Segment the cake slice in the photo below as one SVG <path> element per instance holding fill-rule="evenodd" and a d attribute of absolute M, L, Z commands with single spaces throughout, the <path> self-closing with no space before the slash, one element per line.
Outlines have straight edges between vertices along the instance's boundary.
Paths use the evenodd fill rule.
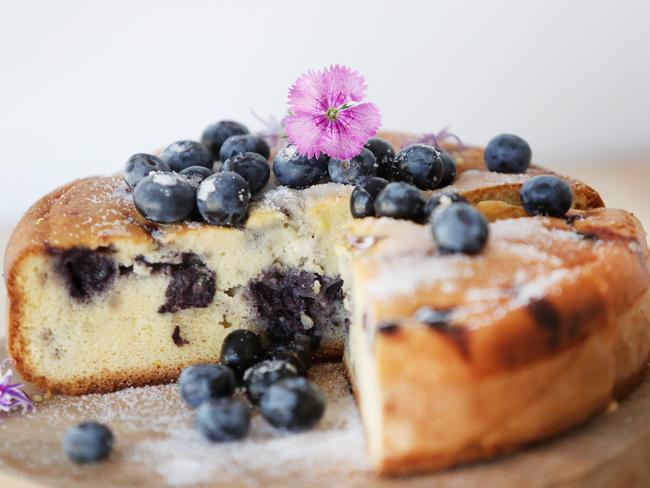
<path fill-rule="evenodd" d="M 650 351 L 650 293 L 649 254 L 643 229 L 631 213 L 603 208 L 571 212 L 565 220 L 539 217 L 500 220 L 490 225 L 490 238 L 480 256 L 439 254 L 427 228 L 409 222 L 386 219 L 357 220 L 351 230 L 351 300 L 353 308 L 346 359 L 362 415 L 371 459 L 381 474 L 398 474 L 437 469 L 510 451 L 524 443 L 557 433 L 588 418 L 635 384 L 644 371 Z"/>

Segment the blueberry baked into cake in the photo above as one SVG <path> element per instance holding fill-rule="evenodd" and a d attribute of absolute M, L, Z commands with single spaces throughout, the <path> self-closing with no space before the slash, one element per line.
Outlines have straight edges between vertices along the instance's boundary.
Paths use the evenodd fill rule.
<path fill-rule="evenodd" d="M 597 192 L 583 183 L 530 164 L 532 151 L 524 139 L 506 134 L 494 138 L 483 151 L 443 136 L 420 138 L 375 130 L 373 107 L 361 102 L 356 78 L 348 82 L 349 100 L 324 98 L 324 120 L 308 128 L 305 108 L 295 101 L 284 125 L 287 140 L 268 140 L 229 120 L 207 127 L 200 142 L 179 140 L 156 154 L 136 154 L 129 159 L 121 175 L 75 180 L 39 200 L 19 222 L 6 252 L 5 265 L 8 294 L 8 348 L 18 370 L 29 381 L 48 391 L 73 395 L 173 381 L 184 367 L 220 362 L 235 374 L 218 388 L 230 395 L 238 378 L 248 385 L 249 400 L 263 409 L 274 402 L 264 389 L 283 377 L 285 391 L 304 392 L 309 385 L 297 384 L 310 355 L 317 360 L 345 360 L 364 424 L 370 458 L 380 474 L 403 474 L 442 468 L 504 452 L 564 430 L 592 416 L 635 385 L 644 370 L 650 351 L 649 255 L 644 231 L 633 215 L 605 207 Z M 249 370 L 223 352 L 237 334 L 259 341 L 250 357 L 272 357 Z M 181 384 L 181 395 L 198 410 L 197 425 L 220 405 L 202 404 Z M 318 90 L 301 78 L 291 90 L 291 97 L 318 97 Z M 246 416 L 240 405 L 230 405 L 234 416 Z M 279 357 L 292 359 L 290 367 L 276 363 Z"/>

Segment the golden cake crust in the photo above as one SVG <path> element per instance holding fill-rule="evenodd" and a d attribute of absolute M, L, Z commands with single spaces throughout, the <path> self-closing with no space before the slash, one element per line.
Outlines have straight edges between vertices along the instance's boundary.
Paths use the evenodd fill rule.
<path fill-rule="evenodd" d="M 353 223 L 355 294 L 361 294 L 364 324 L 381 392 L 374 406 L 381 411 L 381 432 L 369 435 L 371 456 L 381 474 L 400 474 L 446 467 L 510 451 L 527 442 L 544 438 L 581 422 L 606 407 L 615 396 L 631 389 L 646 366 L 650 349 L 650 258 L 643 229 L 632 215 L 621 210 L 597 209 L 571 212 L 567 219 L 533 218 L 506 220 L 491 225 L 491 236 L 485 251 L 476 257 L 438 255 L 427 230 L 407 223 L 372 218 Z M 449 323 L 432 325 L 422 323 L 422 309 L 449 311 Z M 412 269 L 412 287 L 399 286 L 401 268 Z"/>

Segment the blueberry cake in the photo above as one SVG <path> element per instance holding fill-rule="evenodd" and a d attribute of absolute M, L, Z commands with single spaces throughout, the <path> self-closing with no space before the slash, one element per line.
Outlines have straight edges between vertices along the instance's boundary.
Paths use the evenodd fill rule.
<path fill-rule="evenodd" d="M 594 414 L 639 377 L 650 348 L 650 310 L 648 256 L 644 232 L 634 217 L 623 211 L 606 209 L 597 192 L 583 183 L 530 165 L 530 148 L 515 136 L 502 136 L 484 150 L 453 144 L 409 144 L 396 155 L 407 135 L 381 132 L 354 159 L 302 158 L 291 145 L 277 152 L 237 123 L 228 122 L 207 129 L 201 144 L 184 140 L 166 147 L 158 156 L 139 154 L 129 159 L 123 175 L 79 179 L 45 196 L 26 213 L 13 234 L 5 258 L 8 305 L 8 347 L 22 376 L 45 390 L 67 394 L 106 392 L 124 387 L 173 381 L 187 365 L 218 361 L 223 339 L 234 329 L 258 331 L 271 344 L 300 341 L 322 360 L 340 360 L 344 353 L 366 429 L 370 455 L 379 473 L 392 474 L 439 468 L 500 453 L 567 428 Z"/>

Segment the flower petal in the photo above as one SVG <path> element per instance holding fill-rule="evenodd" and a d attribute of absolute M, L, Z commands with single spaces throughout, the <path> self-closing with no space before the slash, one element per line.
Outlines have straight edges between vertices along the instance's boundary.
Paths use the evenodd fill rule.
<path fill-rule="evenodd" d="M 332 157 L 340 159 L 348 159 L 358 155 L 368 139 L 376 135 L 381 123 L 381 116 L 377 107 L 371 103 L 363 103 L 341 111 L 338 119 L 332 123 L 330 129 L 327 134 L 328 135 L 321 144 L 321 150 Z"/>
<path fill-rule="evenodd" d="M 324 130 L 327 119 L 321 115 L 313 115 L 305 112 L 294 113 L 286 117 L 284 123 L 285 131 L 289 142 L 295 146 L 299 154 L 311 158 L 319 158 L 322 152 L 320 148 Z"/>

